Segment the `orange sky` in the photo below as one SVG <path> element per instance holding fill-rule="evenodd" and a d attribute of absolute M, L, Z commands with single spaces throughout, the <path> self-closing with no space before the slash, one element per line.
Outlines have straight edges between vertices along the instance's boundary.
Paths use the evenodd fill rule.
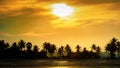
<path fill-rule="evenodd" d="M 81 47 L 85 47 L 90 48 L 93 43 L 100 46 L 104 49 L 105 46 L 109 41 L 112 37 L 116 37 L 116 38 L 120 39 L 120 0 L 75 0 L 13 0 L 0 0 L 0 39 L 3 39 L 9 42 L 18 41 L 21 39 L 25 40 L 26 41 L 30 41 L 34 43 L 32 44 L 36 44 L 40 46 L 41 46 L 43 42 L 50 42 L 56 44 L 57 46 L 69 44 L 74 50 L 75 48 L 75 47 L 78 43 Z M 56 16 L 53 14 L 51 14 L 51 5 L 56 4 L 58 3 L 63 3 L 73 8 L 74 10 L 73 14 L 64 19 L 60 19 L 62 18 Z"/>

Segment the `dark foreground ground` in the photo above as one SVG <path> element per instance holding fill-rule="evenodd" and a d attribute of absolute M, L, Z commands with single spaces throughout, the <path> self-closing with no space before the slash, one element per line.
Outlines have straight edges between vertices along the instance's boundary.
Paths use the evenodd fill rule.
<path fill-rule="evenodd" d="M 0 68 L 120 68 L 120 60 L 116 59 L 111 60 L 101 59 L 95 59 L 81 60 L 25 60 L 21 59 L 23 60 L 18 59 L 20 60 L 16 59 L 18 60 L 14 59 L 8 59 L 10 60 L 6 59 L 8 60 L 0 60 Z"/>

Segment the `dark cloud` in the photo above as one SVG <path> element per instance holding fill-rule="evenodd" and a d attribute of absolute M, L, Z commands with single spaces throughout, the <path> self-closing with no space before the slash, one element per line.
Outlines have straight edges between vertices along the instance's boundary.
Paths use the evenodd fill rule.
<path fill-rule="evenodd" d="M 108 7 L 109 10 L 119 10 L 120 13 L 120 3 L 115 3 L 109 6 Z"/>
<path fill-rule="evenodd" d="M 14 10 L 16 9 L 12 10 L 8 10 L 4 12 L 1 12 L 0 14 L 0 18 L 8 17 L 13 16 L 21 16 L 19 15 L 29 16 L 36 13 L 39 13 L 39 15 L 43 13 L 43 12 L 47 12 L 48 10 L 49 9 L 39 8 L 35 8 L 27 7 L 23 7 L 19 9 Z"/>
<path fill-rule="evenodd" d="M 6 1 L 7 0 L 0 0 L 0 4 L 4 4 Z"/>
<path fill-rule="evenodd" d="M 118 3 L 119 2 L 120 4 L 120 0 L 78 0 L 73 3 L 75 4 L 80 4 L 84 5 L 93 4 L 98 4 L 111 3 Z"/>

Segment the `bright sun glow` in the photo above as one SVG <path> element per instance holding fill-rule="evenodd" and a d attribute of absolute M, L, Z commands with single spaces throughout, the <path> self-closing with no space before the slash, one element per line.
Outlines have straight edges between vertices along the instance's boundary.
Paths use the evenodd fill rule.
<path fill-rule="evenodd" d="M 65 17 L 72 15 L 73 11 L 73 8 L 72 7 L 67 5 L 63 3 L 59 3 L 61 4 L 53 4 L 52 7 L 52 14 L 53 14 L 57 16 L 62 18 Z"/>

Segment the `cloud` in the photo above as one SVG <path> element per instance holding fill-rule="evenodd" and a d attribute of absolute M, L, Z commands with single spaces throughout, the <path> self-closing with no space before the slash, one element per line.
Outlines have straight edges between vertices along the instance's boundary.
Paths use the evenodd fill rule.
<path fill-rule="evenodd" d="M 0 32 L 0 35 L 4 36 L 9 37 L 13 36 L 13 34 L 5 32 Z"/>
<path fill-rule="evenodd" d="M 25 15 L 29 14 L 27 15 L 32 14 L 30 15 L 36 14 L 40 14 L 38 15 L 43 14 L 44 14 L 48 12 L 49 10 L 49 8 L 43 7 L 46 5 L 41 2 L 37 2 L 36 0 L 23 0 L 25 1 L 21 0 L 15 0 L 11 2 L 11 0 L 2 0 L 4 1 L 0 1 L 1 5 L 0 3 L 0 19 L 1 17 L 14 16 L 19 15 L 23 15 L 27 14 Z"/>
<path fill-rule="evenodd" d="M 26 36 L 35 37 L 33 36 L 40 37 L 47 37 L 51 35 L 52 35 L 56 34 L 53 32 L 41 33 L 29 32 L 25 33 L 24 33 L 19 36 Z"/>
<path fill-rule="evenodd" d="M 75 20 L 69 19 L 55 19 L 57 20 L 52 20 L 51 22 L 54 28 L 70 28 L 75 27 L 79 25 L 80 25 L 80 23 L 73 21 Z"/>
<path fill-rule="evenodd" d="M 16 33 L 20 33 L 18 32 L 22 33 L 28 31 L 36 31 L 36 27 L 37 28 L 40 28 L 38 29 L 37 30 L 38 31 L 42 31 L 48 29 L 46 28 L 50 29 L 50 24 L 51 20 L 54 20 L 55 18 L 54 16 L 50 15 L 50 13 L 48 12 L 50 12 L 49 8 L 45 7 L 47 5 L 40 3 L 42 2 L 39 3 L 35 0 L 14 0 L 13 2 L 9 2 L 12 0 L 5 0 L 1 5 L 0 3 L 1 8 L 0 6 L 0 31 L 11 32 Z M 9 4 L 11 3 L 17 3 L 15 4 Z M 23 29 L 25 30 L 20 30 Z M 42 5 L 46 5 L 44 6 Z M 43 27 L 44 26 L 46 27 Z"/>
<path fill-rule="evenodd" d="M 65 2 L 69 4 L 72 4 L 73 6 L 77 5 L 79 6 L 83 4 L 86 5 L 90 5 L 88 4 L 94 5 L 103 4 L 107 4 L 100 7 L 104 8 L 102 7 L 107 7 L 107 8 L 112 10 L 119 9 L 120 9 L 119 7 L 120 5 L 120 0 L 74 0 L 76 1 L 70 0 L 56 0 L 58 1 L 54 0 L 23 0 L 25 1 L 21 0 L 12 0 L 12 3 L 11 0 L 0 0 L 0 18 L 3 17 L 10 16 L 25 15 L 25 14 L 28 15 L 30 14 L 33 15 L 37 14 L 35 15 L 42 14 L 49 14 L 50 9 L 48 5 L 52 4 L 53 3 Z"/>
<path fill-rule="evenodd" d="M 1 25 L 0 23 L 0 30 L 2 30 L 16 32 L 21 31 L 19 32 L 23 33 L 27 31 L 35 31 L 33 30 L 41 31 L 45 31 L 52 28 L 52 27 L 59 28 L 67 28 L 76 27 L 82 25 L 94 24 L 91 22 L 100 22 L 105 19 L 102 18 L 112 19 L 116 17 L 119 17 L 119 13 L 120 11 L 118 10 L 119 9 L 120 0 L 73 0 L 75 1 L 71 0 L 38 0 L 15 0 L 11 2 L 11 0 L 0 0 L 0 19 L 2 23 Z M 65 2 L 73 6 L 76 5 L 78 6 L 76 7 L 80 9 L 75 10 L 77 11 L 77 12 L 72 19 L 67 21 L 59 20 L 55 17 L 51 15 L 50 14 L 50 9 L 49 5 L 53 3 L 58 3 L 60 2 Z M 84 9 L 84 6 L 80 6 L 81 5 L 87 5 L 85 9 Z M 93 18 L 96 18 L 96 20 L 91 19 Z M 89 8 L 89 5 L 93 5 L 91 6 Z M 83 9 L 81 9 L 82 7 L 83 7 Z M 25 30 L 20 30 L 23 29 Z M 52 22 L 52 26 L 51 25 Z M 111 10 L 113 11 L 110 11 Z M 83 19 L 84 18 L 86 19 Z M 75 19 L 77 20 L 74 20 Z M 100 20 L 97 20 L 98 19 Z M 15 28 L 17 29 L 14 29 Z M 36 29 L 37 28 L 39 29 Z"/>
<path fill-rule="evenodd" d="M 63 2 L 74 5 L 87 5 L 98 4 L 111 3 L 116 3 L 120 2 L 120 0 L 36 0 L 39 2 L 43 2 L 56 3 Z"/>
<path fill-rule="evenodd" d="M 34 32 L 26 32 L 28 33 L 24 33 L 19 36 L 39 36 L 41 35 Z"/>
<path fill-rule="evenodd" d="M 111 3 L 120 3 L 120 0 L 78 0 L 74 2 L 74 4 L 78 4 L 87 5 L 93 5 L 91 4 L 95 5 L 93 4 L 98 4 Z"/>
<path fill-rule="evenodd" d="M 108 10 L 116 11 L 117 9 L 120 13 L 120 2 L 118 3 L 114 3 L 110 4 L 107 6 L 106 6 Z"/>
<path fill-rule="evenodd" d="M 0 32 L 0 35 L 7 37 L 25 37 L 23 36 L 28 37 L 47 37 L 51 35 L 54 35 L 56 33 L 54 32 L 42 33 L 30 32 L 23 33 L 19 34 L 15 34 L 6 32 Z"/>

